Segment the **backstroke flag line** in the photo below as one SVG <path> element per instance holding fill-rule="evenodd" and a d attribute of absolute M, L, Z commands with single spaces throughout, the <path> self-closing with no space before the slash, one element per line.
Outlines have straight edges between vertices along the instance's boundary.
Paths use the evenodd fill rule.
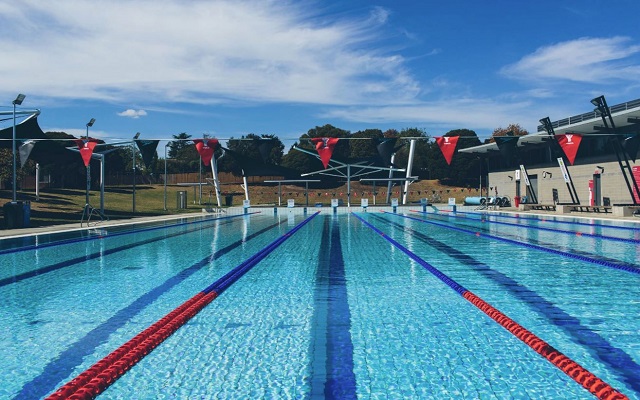
<path fill-rule="evenodd" d="M 144 165 L 149 168 L 154 155 L 156 154 L 156 150 L 159 142 L 159 140 L 135 140 L 136 145 L 140 151 Z"/>
<path fill-rule="evenodd" d="M 332 155 L 334 148 L 340 138 L 325 138 L 312 138 L 311 140 L 315 145 L 317 151 L 323 164 L 325 169 L 327 168 Z"/>
<path fill-rule="evenodd" d="M 383 166 L 392 166 L 391 159 L 392 155 L 396 152 L 395 145 L 398 138 L 387 138 L 385 139 L 376 139 L 377 144 L 376 147 L 379 155 L 383 162 Z"/>
<path fill-rule="evenodd" d="M 582 139 L 582 135 L 573 133 L 572 134 L 568 133 L 569 134 L 559 134 L 555 135 L 555 137 L 560 146 L 563 150 L 567 158 L 571 165 L 573 165 L 576 157 L 576 155 Z"/>
<path fill-rule="evenodd" d="M 27 140 L 20 145 L 19 149 L 19 153 L 21 165 L 23 168 L 36 142 L 32 140 Z"/>
<path fill-rule="evenodd" d="M 197 150 L 200 155 L 203 162 L 204 162 L 205 166 L 209 166 L 213 156 L 214 152 L 219 145 L 218 139 L 209 139 L 205 141 L 204 139 L 194 139 L 193 141 L 195 144 Z"/>
<path fill-rule="evenodd" d="M 97 144 L 96 140 L 92 138 L 86 139 L 76 139 L 75 142 L 77 145 L 81 156 L 84 162 L 85 167 L 88 167 L 90 162 L 93 151 Z"/>
<path fill-rule="evenodd" d="M 452 158 L 456 148 L 459 136 L 452 136 L 448 137 L 444 136 L 442 137 L 436 137 L 436 142 L 440 149 L 448 165 L 450 165 Z"/>

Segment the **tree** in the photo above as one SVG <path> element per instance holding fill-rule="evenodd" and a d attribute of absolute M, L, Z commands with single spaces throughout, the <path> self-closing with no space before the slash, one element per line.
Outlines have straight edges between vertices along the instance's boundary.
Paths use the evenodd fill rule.
<path fill-rule="evenodd" d="M 394 160 L 394 165 L 403 167 L 403 168 L 408 166 L 408 159 L 411 139 L 403 139 L 406 138 L 417 138 L 415 145 L 412 173 L 415 176 L 428 169 L 428 155 L 429 145 L 428 141 L 430 137 L 423 129 L 417 128 L 405 128 L 398 133 L 398 146 L 403 146 L 398 151 Z"/>
<path fill-rule="evenodd" d="M 283 157 L 284 145 L 280 139 L 276 135 L 265 134 L 259 135 L 251 133 L 238 139 L 230 138 L 227 145 L 228 149 L 239 154 L 248 159 L 253 160 L 259 163 L 263 163 L 275 165 L 280 165 Z M 242 169 L 237 160 L 232 156 L 226 156 L 221 158 L 218 166 L 221 171 L 225 171 L 232 172 L 236 175 L 242 175 Z M 259 147 L 262 143 L 269 146 L 265 161 L 263 158 Z"/>
<path fill-rule="evenodd" d="M 517 136 L 524 136 L 529 134 L 529 132 L 518 124 L 511 123 L 505 128 L 499 127 L 494 130 L 491 138 L 485 140 L 485 143 L 492 143 L 495 141 L 492 136 L 506 136 L 510 135 Z"/>
<path fill-rule="evenodd" d="M 170 150 L 169 151 L 168 156 L 174 160 L 170 163 L 168 163 L 167 167 L 171 166 L 171 173 L 182 172 L 195 172 L 199 171 L 200 157 L 189 134 L 183 132 L 177 135 L 173 135 L 174 141 L 169 142 L 168 146 Z"/>
<path fill-rule="evenodd" d="M 350 140 L 350 158 L 355 158 L 353 159 L 374 157 L 377 155 L 376 142 L 372 139 L 382 139 L 383 135 L 382 131 L 378 129 L 368 129 L 363 131 L 359 131 L 351 135 L 351 139 L 370 139 L 368 140 Z"/>

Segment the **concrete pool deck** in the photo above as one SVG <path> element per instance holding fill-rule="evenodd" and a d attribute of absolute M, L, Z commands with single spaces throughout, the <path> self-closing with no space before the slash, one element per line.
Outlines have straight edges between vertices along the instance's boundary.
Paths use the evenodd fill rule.
<path fill-rule="evenodd" d="M 206 215 L 237 215 L 245 213 L 244 207 L 231 207 L 218 210 L 208 210 L 204 209 L 200 212 L 185 214 L 162 215 L 147 217 L 136 217 L 128 219 L 107 220 L 94 223 L 80 225 L 80 221 L 70 224 L 64 224 L 45 226 L 35 228 L 5 229 L 0 230 L 0 239 L 16 238 L 42 234 L 88 230 L 100 228 L 131 225 L 188 218 L 197 218 Z M 637 223 L 640 229 L 640 218 L 632 216 L 622 216 L 611 213 L 591 212 L 558 213 L 554 211 L 540 210 L 524 210 L 513 207 L 503 207 L 491 210 L 475 210 L 476 206 L 456 206 L 458 212 L 471 212 L 504 213 L 550 217 L 565 217 L 585 219 L 613 220 Z M 333 208 L 329 206 L 319 207 L 310 207 L 297 206 L 293 208 L 269 206 L 257 206 L 249 208 L 247 212 L 252 213 L 257 212 L 265 214 L 276 214 L 280 215 L 312 213 L 318 211 L 325 213 L 346 214 L 352 212 L 394 212 L 393 207 L 386 205 L 369 205 L 366 210 L 359 205 L 350 207 L 344 206 Z M 422 206 L 417 205 L 405 205 L 396 207 L 396 212 L 422 211 Z M 435 207 L 444 214 L 452 211 L 452 206 L 445 204 L 436 204 Z M 435 209 L 428 205 L 425 210 L 429 213 L 435 213 Z"/>

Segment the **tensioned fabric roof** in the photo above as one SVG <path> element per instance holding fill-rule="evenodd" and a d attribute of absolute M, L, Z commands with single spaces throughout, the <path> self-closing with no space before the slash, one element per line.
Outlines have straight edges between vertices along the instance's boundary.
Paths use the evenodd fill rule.
<path fill-rule="evenodd" d="M 590 112 L 578 115 L 552 122 L 554 128 L 555 134 L 576 133 L 584 135 L 601 135 L 605 132 L 596 128 L 604 126 L 600 115 L 595 111 Z M 629 118 L 636 118 L 640 121 L 640 99 L 639 99 L 609 107 L 618 133 L 625 133 L 630 130 L 635 131 L 640 129 L 640 125 L 628 121 Z M 519 137 L 517 146 L 520 148 L 530 145 L 540 145 L 551 139 L 542 126 L 538 126 L 538 131 L 534 134 Z M 458 152 L 482 155 L 499 154 L 499 150 L 496 142 L 457 150 Z"/>

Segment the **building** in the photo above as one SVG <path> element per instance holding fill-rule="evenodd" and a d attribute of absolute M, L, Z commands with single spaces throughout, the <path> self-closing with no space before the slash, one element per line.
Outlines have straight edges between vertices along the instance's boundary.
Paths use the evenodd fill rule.
<path fill-rule="evenodd" d="M 640 138 L 640 99 L 609 107 L 602 96 L 591 101 L 597 108 L 593 111 L 552 122 L 547 118 L 542 120 L 537 133 L 513 138 L 516 144 L 512 146 L 511 157 L 505 146 L 492 143 L 459 150 L 460 152 L 475 154 L 485 161 L 488 168 L 488 196 L 504 196 L 515 200 L 517 196 L 526 204 L 600 206 L 640 206 L 638 187 L 640 183 L 640 164 L 636 160 Z M 569 161 L 558 140 L 559 135 L 565 135 L 564 142 L 579 139 L 573 166 Z"/>

